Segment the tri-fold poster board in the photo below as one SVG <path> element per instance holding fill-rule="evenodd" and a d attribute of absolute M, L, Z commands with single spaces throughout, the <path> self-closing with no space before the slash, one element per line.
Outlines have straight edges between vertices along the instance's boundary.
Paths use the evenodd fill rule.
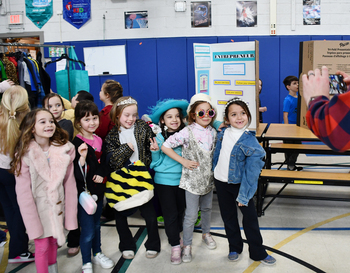
<path fill-rule="evenodd" d="M 257 83 L 259 79 L 259 58 L 258 41 L 240 42 L 211 44 L 203 44 L 193 43 L 194 51 L 195 72 L 196 86 L 196 93 L 204 93 L 210 96 L 218 111 L 217 119 L 223 121 L 224 108 L 228 100 L 237 97 L 241 98 L 248 104 L 252 117 L 252 121 L 249 129 L 256 130 L 259 122 L 258 114 L 259 96 L 259 92 Z"/>

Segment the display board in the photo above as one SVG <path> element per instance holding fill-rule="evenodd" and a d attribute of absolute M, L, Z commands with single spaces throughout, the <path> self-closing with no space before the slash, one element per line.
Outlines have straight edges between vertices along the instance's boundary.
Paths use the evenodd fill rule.
<path fill-rule="evenodd" d="M 116 75 L 127 74 L 126 65 L 125 45 L 120 45 L 116 46 L 111 46 L 91 47 L 87 47 L 83 48 L 84 54 L 84 61 L 86 65 L 85 70 L 87 70 L 89 76 L 110 75 Z"/>
<path fill-rule="evenodd" d="M 193 44 L 194 48 L 195 77 L 196 79 L 196 93 L 204 93 L 210 96 L 218 111 L 217 119 L 223 122 L 223 114 L 225 106 L 228 100 L 235 97 L 239 97 L 248 103 L 252 118 L 250 129 L 256 129 L 258 125 L 257 112 L 258 98 L 257 94 L 256 81 L 258 78 L 258 46 L 258 41 L 251 42 L 220 43 L 216 44 Z"/>

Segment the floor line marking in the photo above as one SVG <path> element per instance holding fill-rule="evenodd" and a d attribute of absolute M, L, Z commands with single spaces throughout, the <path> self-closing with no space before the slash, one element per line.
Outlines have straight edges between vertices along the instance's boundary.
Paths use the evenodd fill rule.
<path fill-rule="evenodd" d="M 111 272 L 112 273 L 125 273 L 133 260 L 134 259 L 124 259 L 122 255 L 121 257 Z M 140 227 L 138 231 L 136 233 L 134 237 L 137 241 L 136 242 L 136 247 L 135 256 L 138 251 L 142 243 L 147 235 L 147 229 L 144 227 Z"/>
<path fill-rule="evenodd" d="M 331 222 L 350 216 L 350 213 L 346 213 L 335 217 L 333 217 L 310 226 L 290 236 L 274 246 L 273 249 L 279 249 L 288 243 L 306 233 L 314 229 Z M 261 263 L 262 262 L 255 261 L 242 273 L 250 273 L 254 271 Z M 269 254 L 273 253 L 270 251 L 268 251 L 268 255 Z"/>

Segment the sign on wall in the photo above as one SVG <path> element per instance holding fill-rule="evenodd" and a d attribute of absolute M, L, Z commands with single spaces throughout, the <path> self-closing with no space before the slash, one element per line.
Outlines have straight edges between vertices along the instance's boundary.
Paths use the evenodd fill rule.
<path fill-rule="evenodd" d="M 63 18 L 69 23 L 78 29 L 81 27 L 90 19 L 91 15 L 91 1 L 89 0 L 63 0 Z"/>
<path fill-rule="evenodd" d="M 257 25 L 257 1 L 237 1 L 236 6 L 236 23 L 237 27 L 256 27 Z"/>
<path fill-rule="evenodd" d="M 228 100 L 238 97 L 247 102 L 252 116 L 251 129 L 255 129 L 257 125 L 256 114 L 256 86 L 255 82 L 256 78 L 256 64 L 258 59 L 257 42 L 251 42 L 220 43 L 216 44 L 193 44 L 194 48 L 195 75 L 196 85 L 196 93 L 204 93 L 210 96 L 218 111 L 217 119 L 223 122 L 223 116 L 224 108 Z"/>
<path fill-rule="evenodd" d="M 129 11 L 124 13 L 125 29 L 145 28 L 148 28 L 148 11 Z"/>
<path fill-rule="evenodd" d="M 53 14 L 52 0 L 27 0 L 25 1 L 26 9 L 26 15 L 37 27 L 41 29 L 48 21 L 51 18 Z"/>
<path fill-rule="evenodd" d="M 205 1 L 203 2 L 191 2 L 191 23 L 192 27 L 210 27 L 211 25 L 211 1 Z"/>

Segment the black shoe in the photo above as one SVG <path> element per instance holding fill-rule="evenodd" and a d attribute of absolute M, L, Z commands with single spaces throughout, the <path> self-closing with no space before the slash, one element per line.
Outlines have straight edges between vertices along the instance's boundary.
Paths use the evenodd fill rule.
<path fill-rule="evenodd" d="M 22 263 L 33 262 L 35 259 L 35 254 L 34 254 L 30 252 L 25 252 L 27 253 L 22 253 L 22 254 L 12 259 L 8 259 L 8 263 L 12 264 L 15 263 Z"/>

